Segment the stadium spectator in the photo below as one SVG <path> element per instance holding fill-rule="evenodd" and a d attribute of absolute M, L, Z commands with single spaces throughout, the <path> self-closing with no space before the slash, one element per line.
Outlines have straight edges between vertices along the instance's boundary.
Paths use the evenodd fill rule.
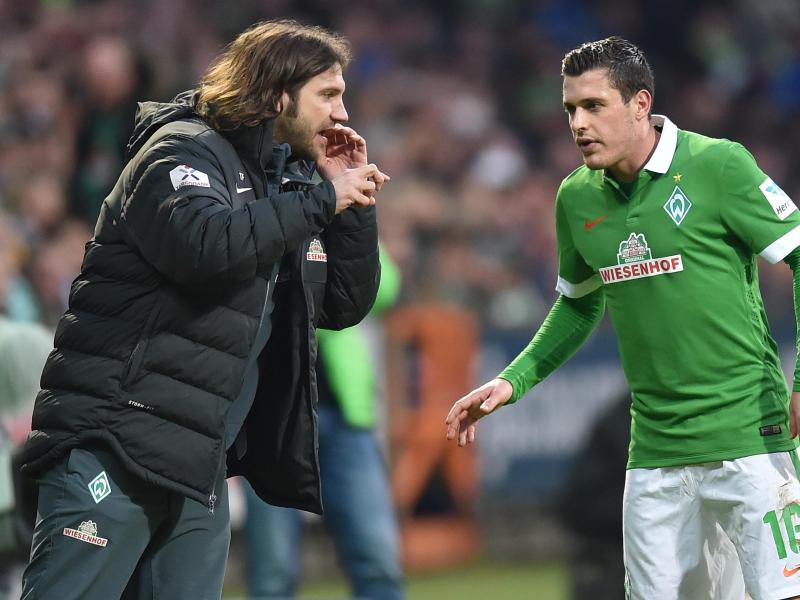
<path fill-rule="evenodd" d="M 30 417 L 42 367 L 52 347 L 52 332 L 35 323 L 13 321 L 4 316 L 0 316 L 0 600 L 17 600 L 21 595 L 21 575 L 30 545 L 30 536 L 33 518 L 29 514 L 32 507 L 24 505 L 27 498 L 21 494 L 23 486 L 28 491 L 33 485 L 25 481 L 12 469 L 14 453 L 23 444 L 30 429 Z"/>
<path fill-rule="evenodd" d="M 575 537 L 575 545 L 571 558 L 572 563 L 580 566 L 572 576 L 570 599 L 579 600 L 590 597 L 596 600 L 618 600 L 624 597 L 624 580 L 622 522 L 621 506 L 623 498 L 627 453 L 630 440 L 630 394 L 616 399 L 610 408 L 598 418 L 584 445 L 577 454 L 574 465 L 563 491 L 558 497 L 554 507 L 563 524 Z"/>
<path fill-rule="evenodd" d="M 74 175 L 72 199 L 79 204 L 73 207 L 74 212 L 93 224 L 107 193 L 113 186 L 118 174 L 125 163 L 125 147 L 136 110 L 136 100 L 141 90 L 138 84 L 140 77 L 132 50 L 121 37 L 99 36 L 88 43 L 84 49 L 85 57 L 81 73 L 82 111 L 83 119 L 77 133 L 76 159 L 78 167 Z"/>

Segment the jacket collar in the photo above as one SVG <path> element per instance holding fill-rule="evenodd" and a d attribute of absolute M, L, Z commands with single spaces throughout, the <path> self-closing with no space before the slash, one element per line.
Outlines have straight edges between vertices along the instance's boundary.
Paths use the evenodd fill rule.
<path fill-rule="evenodd" d="M 315 170 L 315 162 L 295 159 L 291 154 L 291 148 L 287 143 L 275 144 L 273 138 L 274 120 L 269 119 L 254 127 L 242 126 L 236 129 L 221 132 L 229 140 L 245 163 L 259 166 L 272 181 L 278 178 L 281 184 L 285 180 L 295 183 L 310 183 Z"/>
<path fill-rule="evenodd" d="M 223 135 L 230 141 L 240 156 L 247 161 L 253 161 L 263 170 L 271 170 L 282 171 L 289 154 L 289 145 L 274 146 L 273 138 L 274 119 L 268 119 L 255 126 L 241 126 L 235 129 L 222 131 Z M 277 169 L 275 163 L 276 158 L 280 163 Z"/>

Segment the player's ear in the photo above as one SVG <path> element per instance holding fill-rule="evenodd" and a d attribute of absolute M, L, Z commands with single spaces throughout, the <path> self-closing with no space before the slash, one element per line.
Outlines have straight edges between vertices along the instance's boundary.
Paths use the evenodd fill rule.
<path fill-rule="evenodd" d="M 650 92 L 644 89 L 637 91 L 631 100 L 633 105 L 635 118 L 639 120 L 648 118 L 651 112 L 652 106 L 652 96 Z"/>

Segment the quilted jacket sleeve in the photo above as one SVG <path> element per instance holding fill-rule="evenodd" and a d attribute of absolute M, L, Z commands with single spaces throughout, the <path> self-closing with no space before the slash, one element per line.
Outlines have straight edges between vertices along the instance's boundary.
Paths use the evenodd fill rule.
<path fill-rule="evenodd" d="M 375 206 L 366 208 L 350 208 L 339 214 L 322 234 L 328 254 L 328 278 L 322 313 L 317 327 L 328 329 L 341 329 L 352 326 L 360 322 L 370 310 L 375 300 L 380 279 L 380 268 L 378 244 L 378 232 Z"/>
<path fill-rule="evenodd" d="M 252 277 L 260 270 L 278 261 L 282 256 L 309 236 L 322 231 L 335 215 L 335 195 L 333 186 L 325 181 L 305 191 L 286 192 L 252 201 L 237 209 L 232 208 L 227 187 L 218 162 L 211 151 L 197 139 L 174 136 L 166 138 L 155 144 L 133 165 L 125 181 L 119 222 L 122 233 L 151 264 L 167 278 L 179 284 L 209 283 L 218 280 L 244 280 Z"/>

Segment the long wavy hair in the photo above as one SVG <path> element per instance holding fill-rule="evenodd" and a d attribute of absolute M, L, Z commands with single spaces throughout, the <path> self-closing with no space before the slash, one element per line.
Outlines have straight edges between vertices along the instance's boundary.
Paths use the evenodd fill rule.
<path fill-rule="evenodd" d="M 217 130 L 229 130 L 244 126 L 253 126 L 278 114 L 280 101 L 285 91 L 294 102 L 300 88 L 310 79 L 337 64 L 346 69 L 352 57 L 349 43 L 341 36 L 318 26 L 307 26 L 292 20 L 278 20 L 257 23 L 239 35 L 212 64 L 201 80 L 196 101 L 196 111 Z"/>

